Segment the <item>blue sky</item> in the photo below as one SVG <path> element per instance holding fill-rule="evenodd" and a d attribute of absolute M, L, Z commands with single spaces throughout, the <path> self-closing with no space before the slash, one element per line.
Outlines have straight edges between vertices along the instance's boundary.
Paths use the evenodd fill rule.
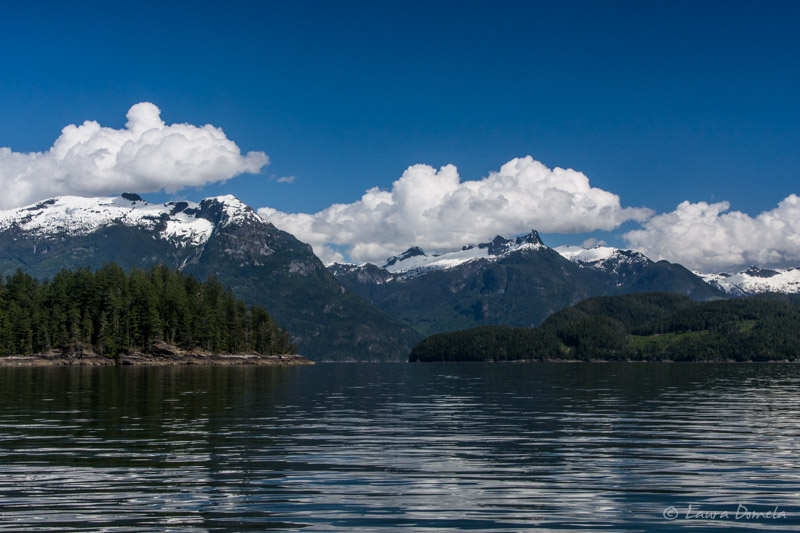
<path fill-rule="evenodd" d="M 373 186 L 388 191 L 410 165 L 456 166 L 461 180 L 482 180 L 512 159 L 529 155 L 549 168 L 560 167 L 583 172 L 593 187 L 618 195 L 621 208 L 648 207 L 657 221 L 630 220 L 610 229 L 549 237 L 551 244 L 578 243 L 591 236 L 618 245 L 633 244 L 655 255 L 715 268 L 752 260 L 777 265 L 800 264 L 800 244 L 795 254 L 789 231 L 798 222 L 788 207 L 775 214 L 785 225 L 766 255 L 755 250 L 722 260 L 713 250 L 693 257 L 679 257 L 681 235 L 665 234 L 674 224 L 666 217 L 682 202 L 722 203 L 750 217 L 750 226 L 737 225 L 716 208 L 695 215 L 713 226 L 707 233 L 689 235 L 690 240 L 723 232 L 719 247 L 758 248 L 754 243 L 733 241 L 738 227 L 761 231 L 770 224 L 757 217 L 798 191 L 800 160 L 800 5 L 796 2 L 263 2 L 77 3 L 54 2 L 6 5 L 0 24 L 0 145 L 16 153 L 47 152 L 65 126 L 91 120 L 109 128 L 123 129 L 129 108 L 140 102 L 153 102 L 165 123 L 213 124 L 243 151 L 265 152 L 271 161 L 259 174 L 240 174 L 224 182 L 147 196 L 155 201 L 232 193 L 255 208 L 268 207 L 286 214 L 316 214 L 334 203 L 352 204 Z M 318 243 L 348 253 L 353 243 L 332 238 Z M 674 240 L 670 248 L 656 246 L 655 241 Z M 283 219 L 301 233 L 296 219 Z M 447 238 L 429 240 L 446 248 Z M 633 229 L 646 234 L 622 237 Z M 399 246 L 403 238 L 385 240 Z"/>

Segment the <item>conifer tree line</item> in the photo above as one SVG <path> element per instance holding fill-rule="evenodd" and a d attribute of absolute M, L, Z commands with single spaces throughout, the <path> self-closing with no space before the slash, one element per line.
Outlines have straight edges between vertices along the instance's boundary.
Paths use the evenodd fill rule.
<path fill-rule="evenodd" d="M 127 272 L 111 262 L 95 272 L 88 269 L 62 270 L 50 280 L 39 281 L 20 270 L 0 281 L 0 355 L 40 353 L 56 350 L 67 352 L 92 352 L 113 357 L 134 350 L 149 352 L 158 340 L 189 350 L 199 349 L 214 353 L 296 354 L 287 332 L 277 326 L 268 312 L 260 305 L 248 306 L 211 275 L 205 282 L 160 264 L 147 271 L 134 268 Z"/>
<path fill-rule="evenodd" d="M 484 326 L 456 332 L 432 335 L 415 346 L 409 357 L 411 361 L 600 360 L 673 361 L 794 361 L 800 358 L 800 297 L 768 294 L 756 297 L 705 302 L 696 302 L 685 296 L 667 293 L 636 293 L 627 295 L 588 299 L 551 315 L 542 325 L 534 329 L 503 326 Z"/>

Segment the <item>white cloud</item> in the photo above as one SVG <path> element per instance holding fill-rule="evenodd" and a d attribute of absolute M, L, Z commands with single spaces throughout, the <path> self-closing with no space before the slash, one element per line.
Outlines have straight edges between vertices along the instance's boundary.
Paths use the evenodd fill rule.
<path fill-rule="evenodd" d="M 285 183 L 290 184 L 294 182 L 295 180 L 295 176 L 293 175 L 291 176 L 286 176 L 277 178 L 276 182 L 281 183 Z"/>
<path fill-rule="evenodd" d="M 481 242 L 498 234 L 507 236 L 526 232 L 533 228 L 543 232 L 572 233 L 614 229 L 627 220 L 644 221 L 652 212 L 647 208 L 621 208 L 619 196 L 590 186 L 587 176 L 574 170 L 558 168 L 552 170 L 529 156 L 510 161 L 484 179 L 462 182 L 454 165 L 447 165 L 438 170 L 426 165 L 411 165 L 393 185 L 390 192 L 372 187 L 358 201 L 348 204 L 335 204 L 315 214 L 288 214 L 269 208 L 260 208 L 259 213 L 280 228 L 311 244 L 322 259 L 327 261 L 342 257 L 330 245 L 343 246 L 352 260 L 378 262 L 413 245 L 419 245 L 428 252 L 453 250 L 467 243 Z"/>
<path fill-rule="evenodd" d="M 581 247 L 586 249 L 590 249 L 599 246 L 606 246 L 607 242 L 603 240 L 599 240 L 595 238 L 588 238 L 582 242 Z"/>
<path fill-rule="evenodd" d="M 699 271 L 716 273 L 725 270 L 732 270 L 752 264 L 763 267 L 797 266 L 800 262 L 800 197 L 792 194 L 780 202 L 775 209 L 761 213 L 754 217 L 738 211 L 729 211 L 730 207 L 728 201 L 710 204 L 683 202 L 673 212 L 658 215 L 646 222 L 641 230 L 630 231 L 623 236 L 630 246 L 639 250 L 654 259 L 666 259 Z"/>
<path fill-rule="evenodd" d="M 63 194 L 98 195 L 125 191 L 154 192 L 164 189 L 170 193 L 187 186 L 201 186 L 211 182 L 223 181 L 243 173 L 258 173 L 269 161 L 264 152 L 250 152 L 243 156 L 237 145 L 219 128 L 209 125 L 200 127 L 188 124 L 167 125 L 161 120 L 159 107 L 145 101 L 129 108 L 126 126 L 121 129 L 102 127 L 95 121 L 86 121 L 81 126 L 71 125 L 64 128 L 52 147 L 46 152 L 24 153 L 14 152 L 9 148 L 0 148 L 0 185 L 4 192 L 0 200 L 0 208 L 17 207 L 46 197 Z"/>

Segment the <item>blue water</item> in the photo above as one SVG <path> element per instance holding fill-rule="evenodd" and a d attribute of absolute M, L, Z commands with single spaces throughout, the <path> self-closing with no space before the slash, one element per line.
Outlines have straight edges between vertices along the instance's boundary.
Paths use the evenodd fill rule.
<path fill-rule="evenodd" d="M 318 531 L 472 531 L 581 530 L 638 531 L 758 529 L 766 531 L 800 530 L 800 364 L 319 364 L 311 367 L 39 368 L 0 368 L 0 531 L 236 531 L 295 530 Z"/>

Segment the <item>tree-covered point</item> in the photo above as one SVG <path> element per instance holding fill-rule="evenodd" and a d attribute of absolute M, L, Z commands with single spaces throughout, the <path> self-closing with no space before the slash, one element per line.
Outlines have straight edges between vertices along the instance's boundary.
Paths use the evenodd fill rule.
<path fill-rule="evenodd" d="M 790 299 L 766 296 L 700 303 L 686 297 L 665 293 L 642 293 L 620 296 L 589 299 L 552 315 L 537 329 L 499 326 L 484 327 L 428 337 L 414 348 L 410 356 L 410 361 L 495 361 L 518 360 L 592 360 L 751 361 L 794 360 L 800 358 L 800 307 Z"/>
<path fill-rule="evenodd" d="M 204 282 L 161 265 L 145 271 L 134 268 L 127 272 L 111 262 L 94 272 L 88 269 L 58 272 L 51 280 L 39 281 L 20 270 L 0 282 L 0 356 L 42 353 L 54 350 L 65 352 L 90 352 L 111 356 L 136 350 L 148 352 L 158 340 L 188 350 L 200 349 L 213 353 L 289 354 L 297 352 L 286 331 L 277 327 L 269 313 L 261 306 L 248 306 L 212 276 Z"/>

